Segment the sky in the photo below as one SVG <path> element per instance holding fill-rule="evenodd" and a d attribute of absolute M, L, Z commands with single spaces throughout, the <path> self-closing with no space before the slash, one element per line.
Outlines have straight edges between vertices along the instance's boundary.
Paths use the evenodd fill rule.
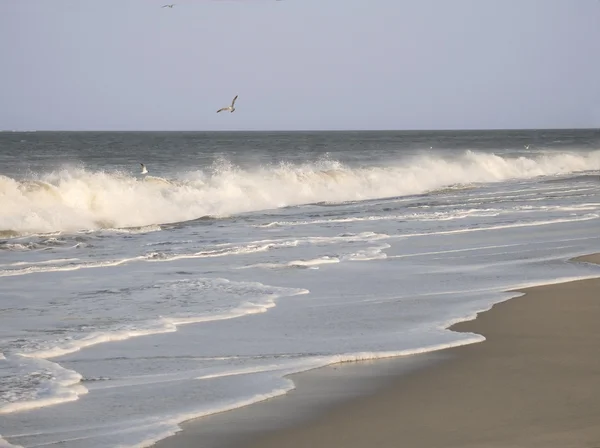
<path fill-rule="evenodd" d="M 175 8 L 161 8 L 165 0 L 0 0 L 0 130 L 224 130 L 497 129 L 600 127 L 600 0 L 175 0 Z M 234 95 L 239 95 L 234 113 L 216 113 L 217 109 L 229 104 Z"/>

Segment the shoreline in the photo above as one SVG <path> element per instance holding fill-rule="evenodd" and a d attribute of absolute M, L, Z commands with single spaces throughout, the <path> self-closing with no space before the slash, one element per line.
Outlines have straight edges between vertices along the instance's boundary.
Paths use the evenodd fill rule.
<path fill-rule="evenodd" d="M 451 325 L 448 330 L 482 334 L 486 341 L 419 355 L 366 362 L 336 364 L 289 376 L 297 387 L 287 394 L 242 408 L 181 423 L 182 431 L 153 445 L 157 448 L 217 447 L 325 447 L 336 446 L 359 447 L 372 446 L 451 447 L 513 446 L 532 447 L 600 447 L 600 425 L 595 424 L 600 417 L 600 361 L 595 354 L 600 343 L 600 330 L 593 331 L 600 317 L 600 278 L 531 287 L 515 291 L 523 294 L 493 305 L 489 310 L 478 313 L 476 318 Z M 575 258 L 568 261 L 600 264 L 600 253 Z"/>

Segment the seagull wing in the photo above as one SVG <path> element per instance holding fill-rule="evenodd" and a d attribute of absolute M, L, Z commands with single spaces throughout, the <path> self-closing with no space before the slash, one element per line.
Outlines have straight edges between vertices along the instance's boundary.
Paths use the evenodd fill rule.
<path fill-rule="evenodd" d="M 234 105 L 239 95 L 236 95 L 233 100 L 231 106 L 232 107 L 234 107 Z"/>
<path fill-rule="evenodd" d="M 220 109 L 216 112 L 219 113 L 225 110 L 229 110 L 227 109 L 229 108 L 225 107 Z"/>

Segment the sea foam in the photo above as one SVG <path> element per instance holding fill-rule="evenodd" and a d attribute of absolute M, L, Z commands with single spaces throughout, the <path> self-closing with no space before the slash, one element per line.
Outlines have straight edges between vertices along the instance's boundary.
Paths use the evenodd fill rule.
<path fill-rule="evenodd" d="M 77 168 L 71 168 L 49 173 L 38 173 L 35 179 L 19 180 L 0 175 L 0 193 L 3 197 L 3 205 L 0 211 L 0 232 L 21 234 L 89 229 L 134 228 L 190 220 L 205 216 L 229 216 L 233 214 L 310 203 L 333 203 L 417 194 L 452 186 L 519 178 L 524 179 L 538 176 L 563 174 L 600 169 L 600 151 L 585 153 L 540 153 L 525 157 L 503 157 L 499 155 L 468 151 L 450 158 L 432 155 L 423 155 L 380 167 L 351 167 L 336 161 L 328 160 L 299 164 L 283 164 L 253 168 L 237 167 L 227 164 L 181 173 L 172 179 L 135 177 L 116 172 L 93 171 Z"/>
<path fill-rule="evenodd" d="M 142 336 L 176 331 L 179 325 L 231 319 L 264 312 L 276 305 L 276 301 L 279 297 L 300 295 L 309 293 L 306 289 L 269 286 L 256 282 L 235 282 L 220 278 L 202 278 L 193 280 L 177 280 L 160 282 L 155 286 L 171 291 L 181 297 L 195 296 L 199 291 L 216 290 L 229 295 L 229 301 L 226 295 L 222 295 L 218 308 L 195 311 L 182 315 L 173 314 L 169 317 L 157 317 L 153 319 L 149 316 L 139 321 L 125 325 L 117 325 L 100 330 L 65 335 L 60 338 L 43 341 L 30 341 L 25 345 L 13 347 L 10 353 L 0 355 L 2 374 L 0 381 L 0 414 L 14 413 L 76 400 L 81 395 L 87 393 L 87 389 L 80 383 L 82 376 L 77 372 L 64 368 L 57 363 L 47 360 L 78 351 L 86 347 L 107 342 L 121 341 Z"/>
<path fill-rule="evenodd" d="M 4 361 L 9 365 L 8 373 L 2 379 L 8 382 L 0 395 L 0 415 L 32 409 L 76 400 L 80 395 L 87 393 L 87 389 L 80 384 L 82 376 L 74 371 L 66 369 L 55 363 L 42 359 L 35 359 L 16 354 L 8 356 Z M 11 378 L 19 378 L 17 383 L 11 382 Z"/>

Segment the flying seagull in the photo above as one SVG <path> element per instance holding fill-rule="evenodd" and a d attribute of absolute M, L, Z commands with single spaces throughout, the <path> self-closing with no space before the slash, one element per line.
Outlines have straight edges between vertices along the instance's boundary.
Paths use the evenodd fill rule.
<path fill-rule="evenodd" d="M 219 113 L 223 111 L 230 111 L 230 113 L 233 113 L 235 110 L 234 103 L 235 105 L 236 100 L 238 97 L 238 95 L 236 95 L 233 99 L 233 100 L 230 106 L 222 108 L 217 111 L 217 113 Z"/>
<path fill-rule="evenodd" d="M 167 7 L 170 8 L 174 8 L 172 7 L 176 5 L 174 4 L 167 4 L 161 7 L 163 8 Z"/>
<path fill-rule="evenodd" d="M 148 172 L 147 168 L 146 167 L 143 163 L 140 163 L 141 167 L 142 170 L 140 174 L 147 174 Z"/>

